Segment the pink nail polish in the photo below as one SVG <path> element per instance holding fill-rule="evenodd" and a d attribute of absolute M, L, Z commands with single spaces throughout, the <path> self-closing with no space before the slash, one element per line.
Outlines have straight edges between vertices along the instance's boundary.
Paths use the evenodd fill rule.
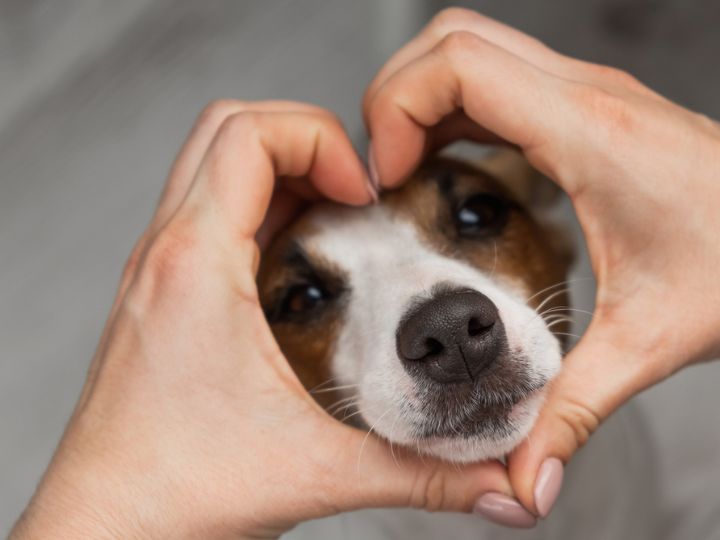
<path fill-rule="evenodd" d="M 536 518 L 523 507 L 519 502 L 512 498 L 500 493 L 491 492 L 481 496 L 476 503 L 474 509 L 474 513 L 478 514 L 490 521 L 505 526 L 517 528 L 531 528 L 535 526 L 536 522 Z"/>
<path fill-rule="evenodd" d="M 375 188 L 372 183 L 373 182 L 368 181 L 367 184 L 367 190 L 372 200 L 372 204 L 376 204 L 379 200 L 379 196 Z"/>
<path fill-rule="evenodd" d="M 380 189 L 380 184 L 379 177 L 375 160 L 372 148 L 372 142 L 370 142 L 368 148 L 367 156 L 369 177 L 371 185 L 376 193 L 378 193 Z"/>
<path fill-rule="evenodd" d="M 536 507 L 540 516 L 544 518 L 548 515 L 554 504 L 561 490 L 564 470 L 562 462 L 556 458 L 547 458 L 540 467 L 535 483 L 534 494 Z"/>

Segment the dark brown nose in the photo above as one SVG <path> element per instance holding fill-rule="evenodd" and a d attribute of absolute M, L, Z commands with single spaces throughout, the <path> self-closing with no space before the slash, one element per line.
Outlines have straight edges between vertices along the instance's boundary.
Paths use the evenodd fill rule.
<path fill-rule="evenodd" d="M 400 323 L 396 336 L 398 354 L 407 370 L 414 376 L 425 376 L 439 383 L 451 383 L 472 382 L 497 359 L 507 346 L 505 331 L 496 306 L 488 297 L 477 291 L 465 289 L 443 293 L 425 302 L 413 310 Z"/>

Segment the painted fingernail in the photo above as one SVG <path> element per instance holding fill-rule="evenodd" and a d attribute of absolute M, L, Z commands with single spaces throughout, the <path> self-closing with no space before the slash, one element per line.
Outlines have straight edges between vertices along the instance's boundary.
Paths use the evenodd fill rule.
<path fill-rule="evenodd" d="M 369 176 L 371 185 L 376 193 L 379 193 L 380 189 L 380 183 L 375 160 L 372 148 L 372 142 L 370 141 L 367 154 Z"/>
<path fill-rule="evenodd" d="M 367 189 L 368 192 L 372 200 L 372 203 L 375 204 L 379 201 L 379 197 L 378 193 L 372 183 L 372 182 L 368 181 L 366 185 Z"/>
<path fill-rule="evenodd" d="M 549 514 L 561 490 L 564 470 L 562 462 L 556 458 L 547 458 L 540 467 L 535 483 L 534 494 L 536 507 L 540 516 L 544 518 Z"/>
<path fill-rule="evenodd" d="M 476 503 L 474 509 L 475 513 L 494 523 L 510 527 L 519 528 L 531 528 L 535 526 L 536 522 L 536 517 L 526 510 L 517 500 L 500 493 L 490 492 L 481 496 Z"/>

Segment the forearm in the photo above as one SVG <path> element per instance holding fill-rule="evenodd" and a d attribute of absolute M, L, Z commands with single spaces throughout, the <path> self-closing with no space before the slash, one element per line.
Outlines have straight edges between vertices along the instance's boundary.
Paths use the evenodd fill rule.
<path fill-rule="evenodd" d="M 8 540 L 35 540 L 48 538 L 110 540 L 130 540 L 172 538 L 176 540 L 202 538 L 210 540 L 231 538 L 237 540 L 261 538 L 265 540 L 278 537 L 280 529 L 268 530 L 260 536 L 249 535 L 243 526 L 216 519 L 209 520 L 211 514 L 192 500 L 199 495 L 191 490 L 183 490 L 164 480 L 171 476 L 171 471 L 159 473 L 155 470 L 140 469 L 120 460 L 112 460 L 113 466 L 104 465 L 102 460 L 86 459 L 81 462 L 68 457 L 67 451 L 60 460 L 56 455 L 32 499 L 10 533 Z M 237 507 L 248 509 L 250 505 L 238 499 Z"/>
<path fill-rule="evenodd" d="M 98 539 L 141 538 L 142 534 L 132 534 L 130 523 L 138 524 L 137 519 L 128 517 L 126 527 L 120 527 L 113 516 L 120 516 L 123 512 L 120 508 L 121 504 L 112 502 L 89 491 L 83 495 L 79 486 L 64 482 L 54 476 L 54 471 L 49 471 L 33 498 L 11 531 L 9 540 L 23 540 L 53 538 L 91 538 Z"/>

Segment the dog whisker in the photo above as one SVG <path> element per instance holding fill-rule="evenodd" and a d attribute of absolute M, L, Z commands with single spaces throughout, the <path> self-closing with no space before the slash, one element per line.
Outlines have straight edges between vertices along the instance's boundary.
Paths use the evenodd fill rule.
<path fill-rule="evenodd" d="M 400 469 L 400 465 L 395 455 L 394 450 L 393 440 L 391 439 L 389 440 L 390 446 L 390 451 L 393 459 L 398 469 L 399 467 Z M 390 429 L 390 433 L 393 433 L 394 431 L 395 426 L 397 422 L 401 417 L 401 415 L 397 414 L 394 421 L 393 422 Z"/>
<path fill-rule="evenodd" d="M 592 316 L 595 314 L 591 311 L 563 306 L 557 307 L 548 309 L 539 314 L 543 316 L 549 313 L 556 313 L 569 312 L 586 314 L 587 315 Z"/>
<path fill-rule="evenodd" d="M 578 335 L 573 333 L 557 332 L 552 332 L 553 335 L 558 335 L 569 336 L 577 339 L 581 339 L 581 336 Z"/>
<path fill-rule="evenodd" d="M 370 427 L 365 436 L 361 444 L 358 456 L 357 465 L 357 471 L 360 472 L 360 466 L 362 454 L 365 446 L 369 438 L 375 427 L 386 415 L 392 411 L 392 405 L 381 415 L 377 419 Z"/>
<path fill-rule="evenodd" d="M 287 241 L 275 244 L 279 268 L 258 280 L 267 313 L 282 349 L 310 392 L 332 417 L 362 430 L 355 433 L 355 457 L 359 471 L 365 446 L 370 457 L 376 452 L 370 437 L 383 440 L 379 451 L 391 454 L 396 466 L 404 466 L 405 448 L 431 463 L 435 458 L 446 459 L 459 471 L 462 463 L 505 454 L 530 430 L 540 403 L 539 392 L 558 370 L 569 339 L 552 330 L 572 330 L 573 310 L 565 307 L 574 283 L 594 278 L 568 279 L 566 262 L 543 241 L 544 226 L 525 228 L 535 221 L 530 213 L 506 221 L 511 205 L 488 188 L 494 179 L 482 175 L 482 182 L 472 183 L 459 168 L 462 184 L 443 174 L 443 190 L 427 190 L 428 201 L 407 198 L 410 211 L 399 213 L 385 201 L 373 207 L 371 215 L 318 206 L 305 217 L 314 226 L 289 229 Z M 440 233 L 447 233 L 447 242 L 423 242 L 424 206 L 436 196 L 444 217 Z M 435 175 L 447 165 L 433 164 L 417 176 Z M 531 285 L 545 269 L 551 269 L 542 286 Z M 480 232 L 483 240 L 474 244 L 457 239 L 474 237 Z M 524 241 L 503 243 L 506 233 Z M 469 227 L 476 213 L 482 230 Z M 378 240 L 366 254 L 367 237 Z M 309 388 L 330 375 L 337 376 Z M 435 354 L 429 361 L 414 362 Z M 532 264 L 513 264 L 519 259 Z"/>
<path fill-rule="evenodd" d="M 341 419 L 339 420 L 342 422 L 344 422 L 358 415 L 360 415 L 364 412 L 362 410 L 358 410 L 354 412 L 350 414 L 349 414 Z"/>
<path fill-rule="evenodd" d="M 329 384 L 337 380 L 339 378 L 337 377 L 332 377 L 310 389 L 307 390 L 311 394 L 316 391 Z"/>
<path fill-rule="evenodd" d="M 360 404 L 359 400 L 350 400 L 340 404 L 335 407 L 332 413 L 334 416 L 343 411 L 347 412 L 349 408 L 350 409 Z"/>
<path fill-rule="evenodd" d="M 527 303 L 531 300 L 544 293 L 552 290 L 560 286 L 569 285 L 570 281 L 566 280 L 551 285 L 540 290 L 525 299 L 525 303 Z"/>
<path fill-rule="evenodd" d="M 356 388 L 360 386 L 357 384 L 347 384 L 345 385 L 340 385 L 327 388 L 318 389 L 310 391 L 311 394 L 317 394 L 333 392 L 335 391 Z"/>
<path fill-rule="evenodd" d="M 342 399 L 337 401 L 328 407 L 327 408 L 328 413 L 332 415 L 336 414 L 342 410 L 346 410 L 348 407 L 353 405 L 356 400 L 356 395 L 351 397 Z"/>
<path fill-rule="evenodd" d="M 546 322 L 545 316 L 549 313 L 560 315 L 568 315 L 562 313 L 562 310 L 567 309 L 572 309 L 564 306 L 558 306 L 541 312 L 537 312 L 526 324 L 526 327 L 530 325 L 539 318 Z"/>
<path fill-rule="evenodd" d="M 589 277 L 582 277 L 580 278 L 576 278 L 559 282 L 544 288 L 530 296 L 525 301 L 526 304 L 531 300 L 540 295 L 561 286 L 568 285 L 583 281 L 592 280 L 595 278 Z"/>
<path fill-rule="evenodd" d="M 538 316 L 544 317 L 549 314 L 562 314 L 570 316 L 570 313 L 565 313 L 569 306 L 556 306 L 537 313 Z"/>
<path fill-rule="evenodd" d="M 554 292 L 546 297 L 535 309 L 538 312 L 540 312 L 544 306 L 548 304 L 552 300 L 560 296 L 569 292 L 570 289 L 564 288 Z"/>
<path fill-rule="evenodd" d="M 545 320 L 545 326 L 549 327 L 547 328 L 552 328 L 554 325 L 562 323 L 571 323 L 574 321 L 568 317 L 557 317 L 556 318 L 549 320 Z"/>
<path fill-rule="evenodd" d="M 564 314 L 552 314 L 547 317 L 544 317 L 543 320 L 547 323 L 549 323 L 556 320 L 563 320 L 568 322 L 572 322 L 572 318 Z"/>

